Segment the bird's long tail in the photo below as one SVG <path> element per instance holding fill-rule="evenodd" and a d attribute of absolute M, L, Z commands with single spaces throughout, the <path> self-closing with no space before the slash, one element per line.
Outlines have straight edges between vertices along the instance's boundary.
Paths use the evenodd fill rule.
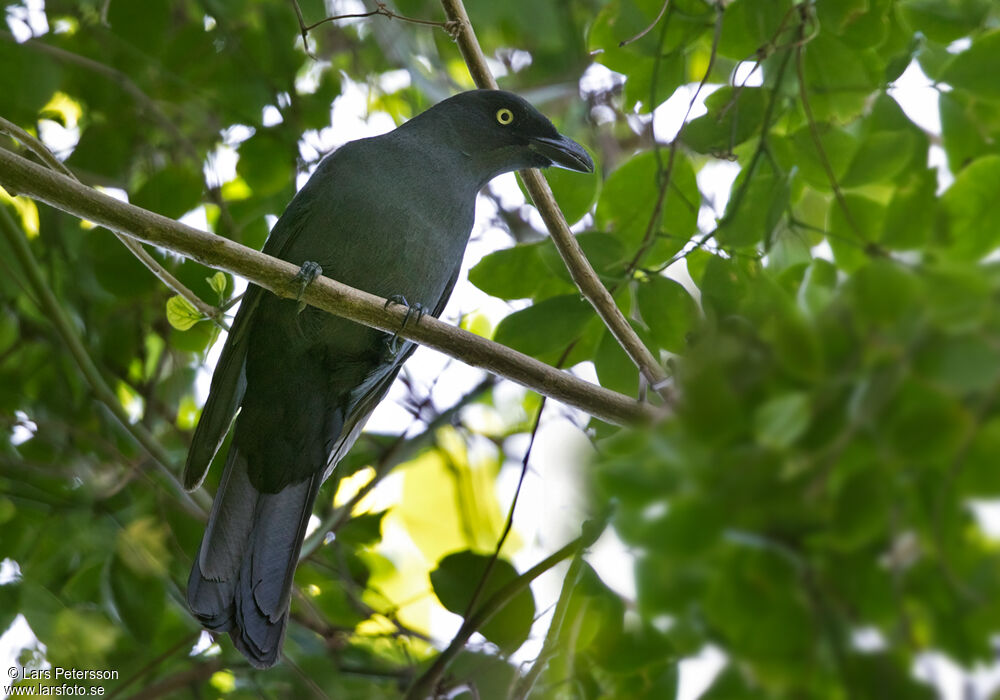
<path fill-rule="evenodd" d="M 251 483 L 245 457 L 234 444 L 230 451 L 204 536 L 188 582 L 188 605 L 204 627 L 212 631 L 229 633 L 236 647 L 258 668 L 267 668 L 275 663 L 280 652 L 287 620 L 292 580 L 308 523 L 321 480 L 321 473 L 274 493 L 262 493 Z"/>

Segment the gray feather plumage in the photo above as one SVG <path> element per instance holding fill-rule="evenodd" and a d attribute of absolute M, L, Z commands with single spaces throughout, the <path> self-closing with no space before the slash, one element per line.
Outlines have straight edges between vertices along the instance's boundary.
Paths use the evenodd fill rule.
<path fill-rule="evenodd" d="M 282 300 L 251 285 L 236 316 L 212 380 L 210 396 L 194 436 L 184 474 L 185 487 L 197 488 L 232 425 L 233 439 L 205 533 L 189 579 L 187 602 L 206 629 L 230 634 L 236 647 L 256 666 L 264 669 L 277 661 L 285 632 L 292 580 L 311 512 L 321 484 L 349 448 L 414 347 L 408 342 L 397 353 L 388 350 L 386 334 L 311 308 L 297 314 L 295 301 Z M 382 297 L 399 295 L 439 316 L 456 281 L 473 219 L 476 194 L 495 174 L 525 167 L 543 167 L 554 162 L 528 145 L 533 137 L 559 159 L 559 135 L 551 124 L 519 97 L 497 91 L 473 91 L 447 100 L 386 135 L 349 143 L 324 160 L 275 225 L 263 251 L 299 265 L 309 260 L 321 264 L 324 275 Z M 583 170 L 590 160 L 578 145 L 566 139 L 567 167 Z M 510 108 L 520 120 L 512 127 L 495 121 L 497 105 Z"/>

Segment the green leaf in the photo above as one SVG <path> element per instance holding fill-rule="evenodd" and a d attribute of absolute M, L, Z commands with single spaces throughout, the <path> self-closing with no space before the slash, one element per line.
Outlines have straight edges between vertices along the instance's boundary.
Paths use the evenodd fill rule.
<path fill-rule="evenodd" d="M 595 316 L 593 308 L 576 293 L 549 298 L 507 316 L 498 324 L 494 336 L 495 341 L 535 357 L 541 357 L 564 350 L 582 331 L 587 322 Z"/>
<path fill-rule="evenodd" d="M 1000 156 L 991 155 L 979 158 L 959 173 L 951 187 L 942 195 L 941 202 L 947 229 L 948 252 L 955 258 L 963 260 L 975 260 L 995 249 L 1000 241 L 1000 209 L 997 205 L 997 194 L 1000 190 Z"/>
<path fill-rule="evenodd" d="M 1000 417 L 993 417 L 976 431 L 957 477 L 957 481 L 960 492 L 966 497 L 1000 497 L 1000 469 L 996 469 L 996 457 L 1000 452 Z"/>
<path fill-rule="evenodd" d="M 819 122 L 835 119 L 843 121 L 856 117 L 864 110 L 865 104 L 872 92 L 879 88 L 886 64 L 872 49 L 859 50 L 846 44 L 831 34 L 821 32 L 803 46 L 805 88 L 814 118 Z"/>
<path fill-rule="evenodd" d="M 559 168 L 551 168 L 546 171 L 545 176 L 552 190 L 556 200 L 566 219 L 569 224 L 574 224 L 588 213 L 596 200 L 601 185 L 600 170 L 599 164 L 595 162 L 595 171 L 591 173 L 581 173 Z"/>
<path fill-rule="evenodd" d="M 856 48 L 874 48 L 882 44 L 888 32 L 888 20 L 886 15 L 891 6 L 885 2 L 870 2 L 870 0 L 840 0 L 836 2 L 821 2 L 816 5 L 817 20 L 824 28 L 835 34 L 845 43 Z"/>
<path fill-rule="evenodd" d="M 704 102 L 709 113 L 693 120 L 685 126 L 680 135 L 682 141 L 695 151 L 701 153 L 731 153 L 733 147 L 756 135 L 762 124 L 768 98 L 768 91 L 762 88 L 745 87 L 739 88 L 726 86 L 712 93 Z"/>
<path fill-rule="evenodd" d="M 969 48 L 956 56 L 944 69 L 941 79 L 954 87 L 967 90 L 987 99 L 1000 99 L 1000 61 L 1000 28 L 980 35 L 973 40 Z"/>
<path fill-rule="evenodd" d="M 752 59 L 759 49 L 774 46 L 781 43 L 782 37 L 794 27 L 794 23 L 787 21 L 788 14 L 792 7 L 792 0 L 775 0 L 763 3 L 752 0 L 735 0 L 726 6 L 718 48 L 719 54 L 737 60 L 745 60 Z"/>
<path fill-rule="evenodd" d="M 169 165 L 155 173 L 136 191 L 131 200 L 135 205 L 171 218 L 178 218 L 197 206 L 203 190 L 202 174 L 196 170 L 176 165 Z"/>
<path fill-rule="evenodd" d="M 985 391 L 1000 379 L 1000 358 L 988 339 L 979 334 L 965 334 L 956 336 L 947 336 L 935 338 L 921 349 L 916 358 L 916 366 L 921 375 L 942 386 L 961 393 Z"/>
<path fill-rule="evenodd" d="M 815 634 L 813 617 L 802 587 L 798 584 L 799 574 L 785 556 L 775 551 L 747 546 L 733 545 L 730 555 L 716 564 L 716 573 L 704 598 L 705 615 L 732 650 L 742 656 L 764 663 L 791 663 L 810 647 Z"/>
<path fill-rule="evenodd" d="M 934 41 L 946 44 L 969 35 L 977 29 L 990 10 L 991 0 L 901 0 L 900 8 L 904 17 L 912 27 Z"/>
<path fill-rule="evenodd" d="M 631 256 L 627 253 L 620 239 L 613 235 L 597 231 L 577 233 L 576 240 L 590 264 L 598 274 L 609 286 L 613 286 L 611 282 L 619 280 L 624 273 L 625 267 Z M 548 269 L 546 277 L 550 279 L 550 284 L 554 287 L 552 277 L 562 281 L 572 289 L 576 288 L 564 261 L 551 239 L 547 239 L 540 244 L 541 257 Z"/>
<path fill-rule="evenodd" d="M 687 335 L 696 328 L 701 316 L 697 303 L 682 285 L 671 279 L 661 276 L 652 276 L 638 285 L 637 300 L 640 313 L 650 332 L 651 337 L 661 348 L 676 354 L 683 354 L 687 348 Z"/>
<path fill-rule="evenodd" d="M 119 180 L 128 169 L 137 137 L 133 129 L 118 127 L 103 123 L 95 123 L 87 126 L 83 131 L 76 147 L 66 163 L 69 167 Z"/>
<path fill-rule="evenodd" d="M 831 263 L 822 259 L 815 259 L 810 264 L 804 276 L 798 295 L 799 304 L 811 313 L 816 314 L 824 308 L 832 297 L 837 280 L 837 268 Z"/>
<path fill-rule="evenodd" d="M 271 195 L 294 185 L 295 176 L 294 161 L 295 151 L 277 135 L 267 130 L 261 130 L 239 146 L 239 158 L 236 168 L 237 174 L 244 179 L 258 197 Z"/>
<path fill-rule="evenodd" d="M 890 519 L 890 510 L 893 504 L 891 484 L 892 480 L 887 470 L 875 464 L 870 464 L 851 475 L 844 484 L 838 488 L 834 508 L 834 516 L 835 527 L 831 539 L 838 547 L 846 550 L 859 549 L 874 541 L 887 539 Z"/>
<path fill-rule="evenodd" d="M 939 93 L 938 101 L 942 127 L 942 144 L 948 157 L 948 165 L 952 172 L 956 173 L 981 156 L 1000 153 L 1000 141 L 997 137 L 1000 132 L 1000 102 L 991 102 L 980 100 L 974 95 L 960 90 Z"/>
<path fill-rule="evenodd" d="M 96 228 L 86 233 L 85 252 L 92 264 L 94 274 L 101 287 L 118 297 L 136 298 L 157 288 L 158 282 L 155 276 L 109 231 L 103 228 Z"/>
<path fill-rule="evenodd" d="M 902 171 L 912 159 L 917 146 L 917 138 L 908 131 L 878 131 L 867 135 L 860 141 L 857 150 L 840 183 L 844 187 L 853 187 L 891 179 Z"/>
<path fill-rule="evenodd" d="M 649 67 L 644 62 L 659 54 L 670 53 L 694 41 L 708 29 L 712 11 L 708 5 L 700 0 L 684 3 L 682 11 L 675 14 L 673 21 L 657 27 L 657 31 L 650 31 L 633 41 L 628 41 L 653 24 L 662 7 L 660 0 L 612 0 L 601 9 L 589 27 L 587 44 L 597 61 L 615 71 L 629 75 L 635 70 L 640 74 L 649 75 Z M 670 95 L 665 93 L 658 98 L 665 101 Z M 663 29 L 666 33 L 661 46 L 660 40 Z"/>
<path fill-rule="evenodd" d="M 163 579 L 156 576 L 140 576 L 116 556 L 112 560 L 108 567 L 107 576 L 109 580 L 110 598 L 114 611 L 134 638 L 138 640 L 147 640 L 154 637 L 162 619 L 165 606 L 165 589 Z"/>
<path fill-rule="evenodd" d="M 905 383 L 886 410 L 889 418 L 886 432 L 886 436 L 898 455 L 903 459 L 918 460 L 922 463 L 936 460 L 942 464 L 949 463 L 949 459 L 961 442 L 970 422 L 970 415 L 951 395 L 914 380 Z"/>
<path fill-rule="evenodd" d="M 602 335 L 593 359 L 599 382 L 604 387 L 632 397 L 637 396 L 638 388 L 638 371 L 635 364 L 624 351 L 618 341 L 609 331 L 605 330 Z"/>
<path fill-rule="evenodd" d="M 504 299 L 517 299 L 534 297 L 544 287 L 549 279 L 549 273 L 540 253 L 542 242 L 526 244 L 519 244 L 513 247 L 499 250 L 484 256 L 469 272 L 469 280 L 480 289 L 488 294 Z"/>
<path fill-rule="evenodd" d="M 166 303 L 166 316 L 168 321 L 173 328 L 182 331 L 186 331 L 203 319 L 199 311 L 185 298 L 179 295 L 175 295 L 168 299 Z"/>
<path fill-rule="evenodd" d="M 492 557 L 466 550 L 446 556 L 438 562 L 438 566 L 430 575 L 431 583 L 435 594 L 446 609 L 458 615 L 464 615 Z M 486 638 L 508 652 L 515 650 L 527 640 L 535 614 L 535 603 L 530 587 L 525 587 L 491 617 L 479 630 Z M 505 585 L 518 578 L 518 573 L 510 563 L 502 559 L 496 559 L 478 598 L 476 610 Z"/>
<path fill-rule="evenodd" d="M 896 250 L 904 250 L 922 247 L 930 237 L 937 201 L 936 193 L 937 185 L 936 171 L 929 169 L 924 169 L 913 174 L 899 185 L 888 205 L 879 242 L 883 246 Z"/>
<path fill-rule="evenodd" d="M 713 309 L 718 316 L 723 317 L 737 312 L 747 293 L 748 279 L 745 269 L 732 259 L 725 258 L 718 256 L 712 256 L 706 263 L 699 286 L 702 294 L 702 304 L 707 313 L 709 308 Z"/>
<path fill-rule="evenodd" d="M 380 541 L 381 537 L 382 522 L 388 510 L 384 510 L 376 512 L 360 514 L 345 522 L 336 532 L 336 538 L 338 542 L 356 548 L 370 546 Z"/>
<path fill-rule="evenodd" d="M 854 311 L 858 319 L 876 326 L 900 323 L 907 315 L 918 312 L 918 296 L 919 288 L 913 277 L 899 262 L 883 259 L 875 259 L 855 273 L 846 285 Z"/>
<path fill-rule="evenodd" d="M 843 176 L 854 157 L 858 147 L 857 138 L 841 128 L 828 124 L 817 124 L 816 129 L 821 148 L 817 149 L 810 127 L 803 127 L 786 137 L 776 136 L 770 140 L 774 156 L 784 172 L 796 171 L 806 183 L 821 191 L 828 192 L 832 190 L 826 164 L 830 166 L 834 176 L 839 181 Z"/>
<path fill-rule="evenodd" d="M 623 99 L 623 107 L 628 111 L 649 114 L 661 104 L 671 97 L 677 88 L 685 82 L 685 60 L 683 54 L 674 52 L 663 56 L 658 60 L 654 57 L 641 58 L 631 62 L 628 72 L 628 79 L 625 84 Z"/>
<path fill-rule="evenodd" d="M 221 302 L 224 298 L 224 296 L 228 283 L 228 279 L 225 273 L 220 271 L 205 279 L 211 288 L 216 294 Z"/>
<path fill-rule="evenodd" d="M 725 214 L 721 220 L 715 236 L 721 246 L 736 248 L 753 246 L 763 239 L 768 245 L 771 241 L 775 228 L 785 212 L 789 199 L 789 188 L 787 179 L 781 174 L 776 172 L 766 160 L 761 160 L 753 172 L 744 169 L 735 180 Z"/>
<path fill-rule="evenodd" d="M 993 292 L 991 284 L 979 265 L 972 263 L 963 264 L 940 261 L 926 268 L 923 275 L 926 289 L 933 291 L 925 296 L 926 309 L 935 323 L 945 331 L 964 332 L 978 328 L 991 313 Z"/>
<path fill-rule="evenodd" d="M 0 41 L 0 63 L 4 68 L 0 72 L 0 110 L 5 118 L 27 126 L 34 123 L 39 111 L 46 105 L 60 84 L 61 69 L 57 61 L 44 54 L 31 51 L 20 45 L 12 38 Z"/>
<path fill-rule="evenodd" d="M 661 185 L 656 153 L 646 152 L 630 158 L 610 175 L 599 198 L 595 217 L 598 227 L 610 231 L 620 238 L 627 251 L 639 251 L 645 243 L 648 247 L 642 259 L 644 265 L 652 266 L 664 262 L 682 248 L 696 229 L 697 215 L 701 202 L 693 168 L 688 158 L 681 154 L 676 155 L 662 205 L 657 209 Z M 670 153 L 665 150 L 661 155 L 662 171 L 665 177 Z"/>
<path fill-rule="evenodd" d="M 811 413 L 809 396 L 802 392 L 792 392 L 771 399 L 757 408 L 754 414 L 754 435 L 759 444 L 775 449 L 784 449 L 790 447 L 808 428 L 811 418 Z"/>
<path fill-rule="evenodd" d="M 865 196 L 848 193 L 843 196 L 843 202 L 835 201 L 830 205 L 828 227 L 829 231 L 828 240 L 838 265 L 842 270 L 851 271 L 863 266 L 868 260 L 867 249 L 871 242 L 876 240 L 882 231 L 886 210 L 880 203 Z"/>

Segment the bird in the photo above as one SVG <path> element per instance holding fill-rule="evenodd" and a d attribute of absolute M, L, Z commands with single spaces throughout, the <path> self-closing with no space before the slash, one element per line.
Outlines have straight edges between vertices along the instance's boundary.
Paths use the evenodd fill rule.
<path fill-rule="evenodd" d="M 203 537 L 188 580 L 187 603 L 195 618 L 211 633 L 228 632 L 236 649 L 256 668 L 269 668 L 277 662 L 283 645 L 294 573 L 319 487 L 350 448 L 414 348 L 414 343 L 278 296 L 251 284 L 242 299 L 213 374 L 209 394 L 192 439 L 183 475 L 184 487 L 198 489 L 230 429 L 232 438 Z M 593 172 L 593 161 L 583 146 L 561 134 L 548 119 L 521 96 L 501 90 L 471 90 L 449 97 L 382 135 L 348 142 L 324 158 L 272 228 L 262 251 L 299 266 L 303 286 L 320 273 L 343 283 L 407 305 L 419 313 L 440 316 L 456 283 L 473 224 L 476 195 L 494 177 L 514 170 L 557 166 L 580 172 Z"/>

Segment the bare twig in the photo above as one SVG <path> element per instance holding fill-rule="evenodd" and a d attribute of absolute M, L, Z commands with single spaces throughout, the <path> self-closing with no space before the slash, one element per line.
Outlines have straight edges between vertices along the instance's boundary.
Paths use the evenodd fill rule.
<path fill-rule="evenodd" d="M 665 0 L 659 12 L 653 22 L 638 33 L 630 38 L 620 41 L 618 46 L 621 48 L 642 38 L 658 24 L 664 15 L 671 0 Z"/>
<path fill-rule="evenodd" d="M 409 689 L 406 696 L 406 700 L 422 700 L 433 695 L 433 691 L 445 669 L 464 647 L 474 632 L 487 622 L 513 598 L 539 576 L 590 544 L 592 538 L 585 533 L 502 587 L 493 595 L 473 614 L 466 617 L 458 633 L 446 649 L 439 655 L 435 661 L 414 683 Z"/>
<path fill-rule="evenodd" d="M 818 158 L 823 168 L 835 197 L 844 214 L 846 221 L 860 241 L 866 241 L 866 237 L 850 209 L 843 194 L 836 175 L 828 158 L 820 136 L 817 124 L 811 108 L 805 77 L 803 48 L 807 42 L 807 38 L 804 33 L 806 25 L 805 16 L 799 26 L 799 39 L 795 44 L 795 54 L 799 93 L 811 137 L 817 152 Z M 880 250 L 876 243 L 870 242 L 864 248 L 865 252 L 872 254 L 879 254 Z M 808 12 L 807 6 L 803 5 L 800 11 L 804 13 Z"/>
<path fill-rule="evenodd" d="M 126 688 L 142 677 L 150 673 L 171 656 L 183 649 L 193 647 L 201 632 L 196 632 L 181 638 L 178 642 L 156 657 L 133 674 L 125 679 L 106 696 L 107 700 L 112 700 L 123 693 Z"/>
<path fill-rule="evenodd" d="M 505 524 L 488 563 L 478 581 L 464 613 L 463 618 L 468 619 L 477 605 L 482 592 L 499 556 L 503 546 L 512 528 L 514 513 L 527 471 L 530 457 L 540 424 L 542 414 L 545 407 L 545 397 L 543 397 L 537 411 L 527 446 L 522 461 L 520 474 L 508 512 Z"/>
<path fill-rule="evenodd" d="M 294 8 L 299 25 L 305 51 L 311 58 L 317 58 L 309 51 L 308 40 L 308 33 L 313 29 L 326 23 L 345 19 L 366 18 L 377 16 L 383 16 L 389 19 L 398 19 L 405 22 L 428 26 L 440 27 L 453 36 L 457 26 L 451 21 L 444 22 L 408 17 L 395 12 L 387 7 L 384 2 L 376 2 L 376 9 L 369 12 L 345 14 L 327 17 L 310 25 L 306 25 L 301 9 L 297 0 L 290 0 Z"/>
<path fill-rule="evenodd" d="M 625 274 L 626 278 L 635 270 L 641 260 L 653 243 L 657 226 L 671 181 L 672 173 L 682 133 L 698 97 L 707 83 L 715 64 L 718 45 L 721 35 L 723 13 L 722 8 L 718 7 L 709 61 L 704 74 L 697 88 L 691 98 L 682 121 L 682 127 L 671 143 L 668 161 L 666 169 L 660 176 L 661 181 L 657 198 L 639 249 L 626 268 Z"/>
<path fill-rule="evenodd" d="M 427 316 L 402 326 L 407 310 L 397 306 L 386 308 L 385 300 L 326 278 L 320 278 L 307 287 L 301 299 L 305 302 L 334 314 L 420 343 L 474 366 L 502 375 L 531 389 L 612 423 L 633 423 L 654 420 L 663 415 L 661 410 L 623 395 L 589 383 L 506 347 Z M 172 250 L 203 263 L 244 277 L 284 298 L 297 297 L 299 285 L 294 283 L 299 267 L 221 237 L 198 230 L 157 214 L 114 199 L 0 148 L 0 185 L 111 229 Z"/>

